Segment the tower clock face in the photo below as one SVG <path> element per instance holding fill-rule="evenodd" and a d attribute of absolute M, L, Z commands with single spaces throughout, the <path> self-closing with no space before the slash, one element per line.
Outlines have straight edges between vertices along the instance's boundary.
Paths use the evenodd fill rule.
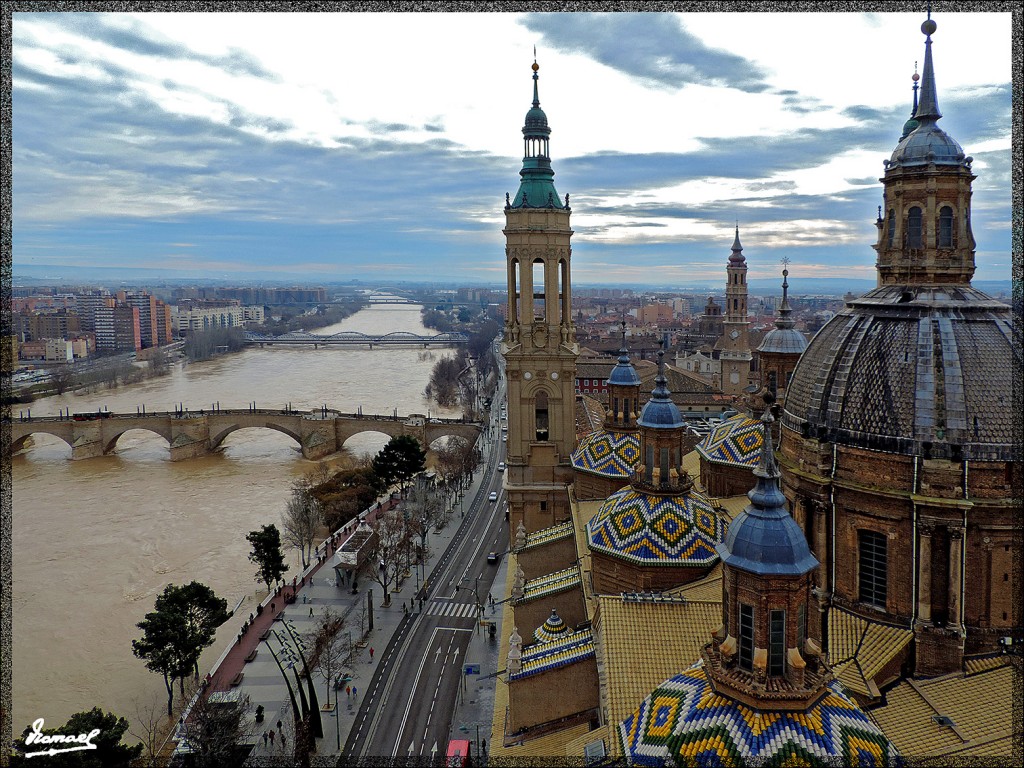
<path fill-rule="evenodd" d="M 730 334 L 730 338 L 734 340 L 738 338 L 740 334 L 737 330 L 733 330 Z"/>

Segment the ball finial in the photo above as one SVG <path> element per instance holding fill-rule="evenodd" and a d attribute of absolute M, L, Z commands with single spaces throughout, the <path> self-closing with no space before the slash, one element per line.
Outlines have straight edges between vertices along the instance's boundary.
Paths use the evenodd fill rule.
<path fill-rule="evenodd" d="M 923 22 L 921 28 L 923 33 L 929 36 L 933 34 L 937 30 L 937 25 L 934 20 L 930 19 L 930 18 Z"/>
<path fill-rule="evenodd" d="M 920 80 L 920 76 L 916 71 L 912 77 L 912 79 L 915 83 Z"/>
<path fill-rule="evenodd" d="M 534 62 L 531 67 L 534 72 L 537 72 L 539 69 L 539 65 L 535 62 Z"/>
<path fill-rule="evenodd" d="M 775 403 L 776 399 L 775 395 L 769 390 L 762 395 L 762 398 L 769 410 L 774 403 Z"/>

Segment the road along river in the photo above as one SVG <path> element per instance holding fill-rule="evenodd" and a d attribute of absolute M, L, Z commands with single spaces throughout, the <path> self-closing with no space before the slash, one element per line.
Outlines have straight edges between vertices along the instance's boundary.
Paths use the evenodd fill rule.
<path fill-rule="evenodd" d="M 142 635 L 137 626 L 167 583 L 204 582 L 228 601 L 229 609 L 246 597 L 236 616 L 219 630 L 217 642 L 205 653 L 200 666 L 205 672 L 233 639 L 242 621 L 256 606 L 258 590 L 245 533 L 267 523 L 278 524 L 291 483 L 312 467 L 289 437 L 269 429 L 243 429 L 228 435 L 220 452 L 181 462 L 169 462 L 166 442 L 155 434 L 134 430 L 123 435 L 113 455 L 71 462 L 69 446 L 56 438 L 38 435 L 32 448 L 13 456 L 13 727 L 15 735 L 39 716 L 52 728 L 62 724 L 72 713 L 98 706 L 134 721 L 134 698 L 166 700 L 162 679 L 132 655 L 131 641 Z M 365 414 L 418 413 L 455 417 L 461 413 L 432 406 L 422 395 L 434 362 L 451 351 L 440 349 L 252 348 L 214 360 L 175 367 L 169 375 L 118 389 L 50 397 L 31 404 L 33 415 L 57 415 L 61 408 L 81 413 L 103 407 L 116 412 L 169 411 L 180 403 L 189 408 L 244 408 L 254 401 L 259 408 L 311 409 L 323 405 L 352 413 L 360 406 Z M 368 308 L 317 333 L 340 331 L 435 333 L 421 326 L 419 306 L 389 305 Z M 356 452 L 376 452 L 389 438 L 377 433 L 353 437 L 345 447 Z M 296 556 L 290 558 L 292 574 L 298 572 Z"/>

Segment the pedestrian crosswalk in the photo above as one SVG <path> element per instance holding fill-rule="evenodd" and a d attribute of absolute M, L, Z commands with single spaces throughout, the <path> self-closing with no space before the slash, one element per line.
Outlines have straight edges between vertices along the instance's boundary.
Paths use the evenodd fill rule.
<path fill-rule="evenodd" d="M 469 603 L 457 603 L 446 600 L 431 600 L 427 607 L 426 613 L 429 615 L 472 618 L 476 616 L 477 608 L 475 604 Z"/>

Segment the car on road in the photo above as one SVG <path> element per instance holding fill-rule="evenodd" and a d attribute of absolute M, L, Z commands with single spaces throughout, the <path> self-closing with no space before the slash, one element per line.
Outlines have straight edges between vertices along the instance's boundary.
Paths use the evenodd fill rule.
<path fill-rule="evenodd" d="M 487 556 L 487 564 L 497 564 L 500 560 L 501 555 L 494 551 L 490 551 Z"/>
<path fill-rule="evenodd" d="M 492 491 L 489 495 L 489 501 L 492 502 L 496 502 L 497 500 L 497 493 L 496 491 Z"/>
<path fill-rule="evenodd" d="M 498 467 L 499 472 L 504 472 L 506 468 L 506 466 L 505 462 L 499 462 Z"/>
<path fill-rule="evenodd" d="M 507 443 L 508 439 L 507 433 L 502 436 L 502 441 L 506 443 Z"/>

